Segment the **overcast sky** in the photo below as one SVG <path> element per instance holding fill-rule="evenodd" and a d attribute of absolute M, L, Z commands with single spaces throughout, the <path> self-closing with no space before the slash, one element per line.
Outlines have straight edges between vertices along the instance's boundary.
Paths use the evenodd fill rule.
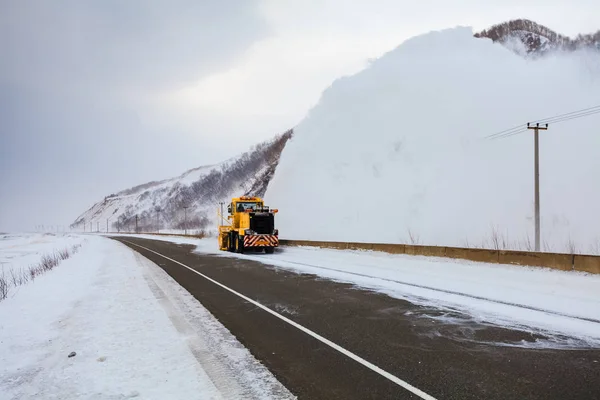
<path fill-rule="evenodd" d="M 369 62 L 413 35 L 460 25 L 480 30 L 508 19 L 529 18 L 569 36 L 600 30 L 600 6 L 596 0 L 486 0 L 429 0 L 411 1 L 389 0 L 229 0 L 217 1 L 99 0 L 93 1 L 64 0 L 42 1 L 5 0 L 0 2 L 0 231 L 32 230 L 37 225 L 68 225 L 82 212 L 104 196 L 140 183 L 171 177 L 193 167 L 218 162 L 295 125 L 318 100 L 321 92 L 336 78 L 357 72 Z"/>

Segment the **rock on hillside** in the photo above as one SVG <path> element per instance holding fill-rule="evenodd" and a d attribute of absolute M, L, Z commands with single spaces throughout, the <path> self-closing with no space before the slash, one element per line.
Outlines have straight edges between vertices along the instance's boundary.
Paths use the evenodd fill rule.
<path fill-rule="evenodd" d="M 543 55 L 556 50 L 571 51 L 584 48 L 600 49 L 600 30 L 593 34 L 581 34 L 573 39 L 558 33 L 544 26 L 529 20 L 523 19 L 518 19 L 495 25 L 488 29 L 475 34 L 475 37 L 487 38 L 491 39 L 495 42 L 500 42 L 518 53 L 524 55 L 536 56 Z"/>

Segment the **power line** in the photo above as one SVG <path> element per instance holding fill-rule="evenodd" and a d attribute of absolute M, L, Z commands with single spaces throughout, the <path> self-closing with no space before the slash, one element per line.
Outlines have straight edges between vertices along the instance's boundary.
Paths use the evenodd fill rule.
<path fill-rule="evenodd" d="M 585 112 L 551 120 L 544 120 L 544 123 L 550 123 L 555 124 L 571 120 L 580 118 L 597 114 L 600 114 L 600 109 L 597 110 Z M 504 138 L 516 135 L 528 131 L 524 128 L 516 131 L 511 131 L 504 134 L 493 137 L 490 139 L 495 139 Z"/>
<path fill-rule="evenodd" d="M 491 137 L 489 138 L 493 140 L 496 139 L 504 138 L 527 132 L 527 129 L 526 124 L 523 124 L 521 129 L 503 134 L 498 136 Z"/>
<path fill-rule="evenodd" d="M 535 123 L 550 123 L 552 120 L 557 119 L 564 117 L 572 116 L 573 114 L 577 114 L 581 113 L 594 111 L 596 112 L 600 112 L 600 105 L 596 105 L 598 106 L 591 107 L 584 109 L 567 113 L 539 120 L 536 120 L 532 122 Z"/>
<path fill-rule="evenodd" d="M 551 123 L 553 124 L 597 114 L 600 114 L 600 104 L 595 106 L 550 117 L 534 121 L 533 123 Z M 527 128 L 525 124 L 521 124 L 511 128 L 486 136 L 485 139 L 496 139 L 510 137 L 527 131 Z"/>
<path fill-rule="evenodd" d="M 557 123 L 564 122 L 570 120 L 584 117 L 597 114 L 600 114 L 600 109 L 596 111 L 591 111 L 589 112 L 576 115 L 570 117 L 566 117 L 561 119 L 552 121 L 551 123 L 555 124 Z"/>
<path fill-rule="evenodd" d="M 502 131 L 486 136 L 485 138 L 492 138 L 498 135 L 499 135 L 513 131 L 520 128 L 522 130 L 525 124 L 521 124 L 512 128 L 506 129 Z"/>

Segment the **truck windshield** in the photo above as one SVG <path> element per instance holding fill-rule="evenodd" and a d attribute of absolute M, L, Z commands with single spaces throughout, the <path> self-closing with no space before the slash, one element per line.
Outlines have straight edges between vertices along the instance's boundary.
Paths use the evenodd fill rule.
<path fill-rule="evenodd" d="M 257 209 L 258 205 L 258 203 L 254 202 L 239 202 L 236 207 L 238 212 L 242 212 L 246 211 L 250 209 L 254 211 L 255 210 Z"/>

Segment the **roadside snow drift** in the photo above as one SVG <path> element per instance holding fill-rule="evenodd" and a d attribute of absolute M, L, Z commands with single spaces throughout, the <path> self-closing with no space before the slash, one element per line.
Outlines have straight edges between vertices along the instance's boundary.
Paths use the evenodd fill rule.
<path fill-rule="evenodd" d="M 427 34 L 410 39 L 356 75 L 340 79 L 324 92 L 318 104 L 295 129 L 295 134 L 283 151 L 278 168 L 265 195 L 267 203 L 280 210 L 277 223 L 282 237 L 293 239 L 382 242 L 398 242 L 456 246 L 491 246 L 492 237 L 497 237 L 501 247 L 529 249 L 533 239 L 533 135 L 531 131 L 504 139 L 490 140 L 483 137 L 520 124 L 600 104 L 600 54 L 583 51 L 556 54 L 533 60 L 527 59 L 488 39 L 474 38 L 470 28 L 458 28 Z M 600 185 L 596 184 L 600 169 L 600 136 L 594 127 L 599 117 L 591 116 L 554 125 L 541 134 L 541 220 L 544 251 L 600 251 L 600 233 L 596 222 L 600 219 Z"/>
<path fill-rule="evenodd" d="M 31 398 L 50 399 L 123 399 L 130 398 L 153 399 L 289 399 L 294 397 L 199 303 L 156 265 L 123 245 L 105 238 L 87 236 L 78 253 L 31 283 L 19 287 L 19 294 L 0 302 L 0 398 L 13 399 Z M 36 237 L 32 237 L 27 246 L 34 253 Z M 27 237 L 22 237 L 21 243 L 26 245 Z"/>

